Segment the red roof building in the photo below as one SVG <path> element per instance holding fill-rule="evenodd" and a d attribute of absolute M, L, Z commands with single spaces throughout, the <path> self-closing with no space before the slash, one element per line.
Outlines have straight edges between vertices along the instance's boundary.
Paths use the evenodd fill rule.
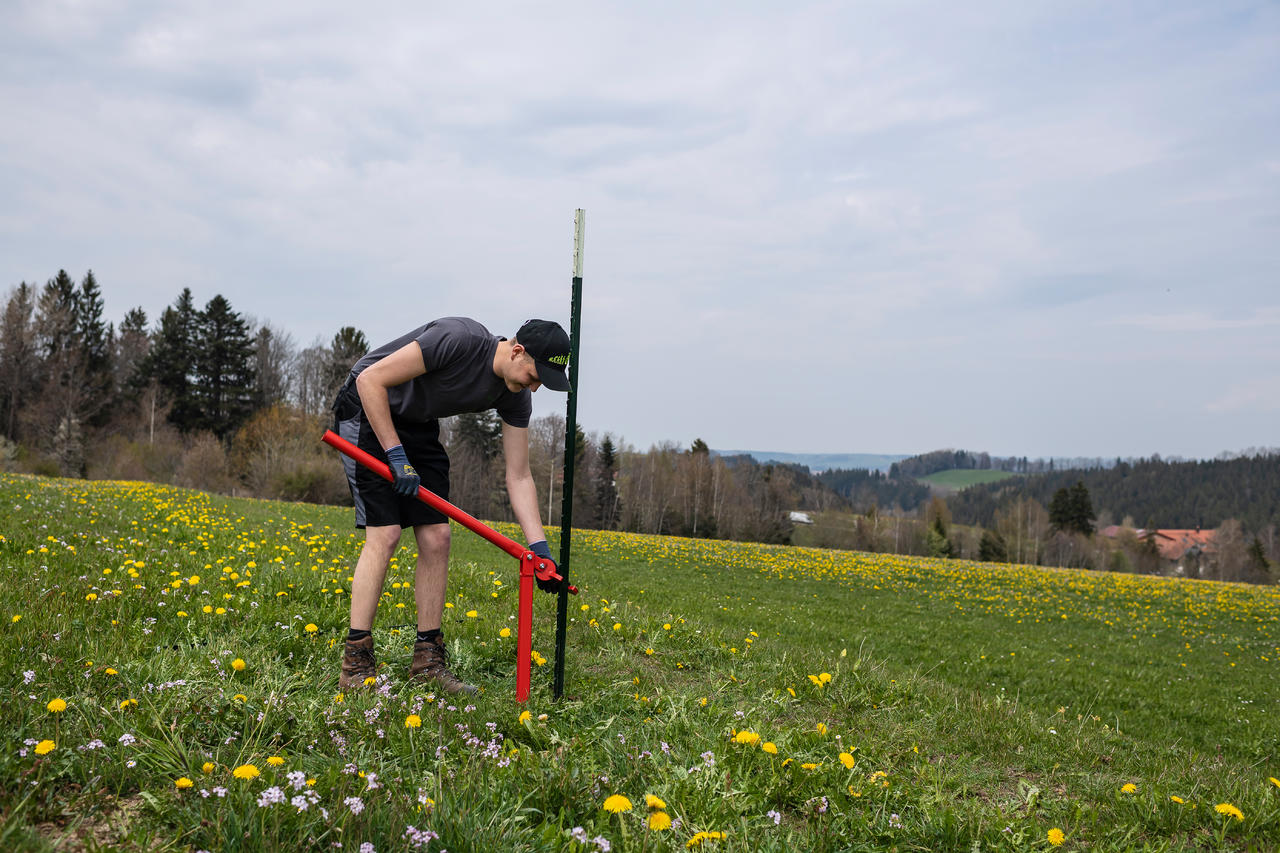
<path fill-rule="evenodd" d="M 1141 530 L 1137 531 L 1138 538 L 1152 538 L 1162 558 L 1177 562 L 1190 553 L 1197 555 L 1215 553 L 1215 530 L 1187 529 L 1159 529 L 1148 532 Z"/>

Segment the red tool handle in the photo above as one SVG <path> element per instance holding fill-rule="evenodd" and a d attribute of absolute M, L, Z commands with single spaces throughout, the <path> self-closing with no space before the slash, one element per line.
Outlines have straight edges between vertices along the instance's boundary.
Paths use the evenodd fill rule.
<path fill-rule="evenodd" d="M 533 554 L 526 547 L 493 529 L 464 511 L 425 488 L 419 485 L 417 498 L 493 544 L 523 563 L 527 554 Z M 322 437 L 323 441 L 386 480 L 394 483 L 394 477 L 388 465 L 330 430 L 327 430 Z M 535 560 L 535 573 L 544 580 L 562 580 L 562 576 L 534 555 L 530 559 Z M 577 586 L 569 585 L 568 592 L 578 594 Z"/>

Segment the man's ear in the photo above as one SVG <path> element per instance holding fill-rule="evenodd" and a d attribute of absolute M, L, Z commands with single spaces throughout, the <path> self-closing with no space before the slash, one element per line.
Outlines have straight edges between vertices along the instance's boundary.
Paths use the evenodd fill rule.
<path fill-rule="evenodd" d="M 511 349 L 511 353 L 513 360 L 519 359 L 525 352 L 524 348 L 520 343 L 513 342 Z"/>

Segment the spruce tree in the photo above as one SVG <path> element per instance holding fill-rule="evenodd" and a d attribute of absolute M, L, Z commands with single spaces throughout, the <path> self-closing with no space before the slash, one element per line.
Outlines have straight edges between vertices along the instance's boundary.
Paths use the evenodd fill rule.
<path fill-rule="evenodd" d="M 74 283 L 65 270 L 60 270 L 56 277 L 48 281 L 39 298 L 36 326 L 38 346 L 42 362 L 41 377 L 43 385 L 41 396 L 35 402 L 33 414 L 39 425 L 40 439 L 46 443 L 66 474 L 82 475 L 85 470 L 83 432 L 86 401 L 89 397 L 82 349 L 78 346 L 77 325 L 79 296 Z"/>
<path fill-rule="evenodd" d="M 1248 549 L 1248 564 L 1250 568 L 1265 576 L 1270 572 L 1270 564 L 1266 556 L 1266 551 L 1260 538 L 1255 535 Z"/>
<path fill-rule="evenodd" d="M 1071 488 L 1068 501 L 1068 508 L 1070 529 L 1084 535 L 1091 535 L 1094 531 L 1094 521 L 1096 517 L 1092 505 L 1090 494 L 1082 480 L 1078 480 L 1076 485 Z"/>
<path fill-rule="evenodd" d="M 326 399 L 331 399 L 346 380 L 353 365 L 370 350 L 369 342 L 363 332 L 353 326 L 345 326 L 336 332 L 330 345 L 325 373 L 326 377 Z"/>
<path fill-rule="evenodd" d="M 930 557 L 949 558 L 954 556 L 954 550 L 949 539 L 945 523 L 941 515 L 937 515 L 929 528 L 927 535 L 927 545 Z"/>
<path fill-rule="evenodd" d="M 38 354 L 34 316 L 36 297 L 35 287 L 23 281 L 11 294 L 5 304 L 0 325 L 0 435 L 12 440 L 19 439 L 19 426 L 18 415 L 35 395 L 38 388 Z"/>
<path fill-rule="evenodd" d="M 146 383 L 143 373 L 151 343 L 147 331 L 148 318 L 145 311 L 140 306 L 129 310 L 121 322 L 115 338 L 113 365 L 118 400 L 135 400 Z"/>
<path fill-rule="evenodd" d="M 1002 536 L 997 531 L 984 530 L 979 545 L 979 560 L 986 562 L 1007 562 L 1008 556 L 1007 546 Z"/>
<path fill-rule="evenodd" d="M 1072 530 L 1072 504 L 1071 493 L 1066 487 L 1058 489 L 1054 494 L 1049 506 L 1049 523 L 1055 530 L 1066 532 Z"/>
<path fill-rule="evenodd" d="M 113 330 L 103 322 L 104 303 L 96 280 L 91 269 L 83 279 L 74 305 L 75 329 L 83 369 L 85 398 L 82 407 L 83 415 L 97 425 L 102 425 L 111 412 L 108 403 L 112 394 L 113 376 L 112 366 Z"/>
<path fill-rule="evenodd" d="M 186 432 L 199 428 L 201 413 L 193 385 L 198 332 L 198 314 L 189 288 L 184 288 L 174 304 L 165 309 L 153 334 L 149 351 L 143 363 L 141 376 L 147 382 L 155 382 L 164 402 L 170 405 L 168 420 L 181 431 Z"/>
<path fill-rule="evenodd" d="M 614 477 L 617 466 L 616 450 L 610 435 L 605 435 L 600 445 L 595 474 L 595 493 L 596 517 L 601 528 L 607 530 L 616 528 L 620 507 Z"/>
<path fill-rule="evenodd" d="M 252 364 L 254 348 L 246 323 L 223 296 L 217 294 L 198 315 L 197 347 L 194 360 L 195 374 L 194 396 L 199 406 L 198 425 L 225 440 L 253 413 L 254 372 Z"/>

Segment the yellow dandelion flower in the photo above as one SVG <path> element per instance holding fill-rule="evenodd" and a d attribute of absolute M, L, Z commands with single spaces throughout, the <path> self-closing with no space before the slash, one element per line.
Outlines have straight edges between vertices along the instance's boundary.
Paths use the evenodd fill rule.
<path fill-rule="evenodd" d="M 819 674 L 818 678 L 821 684 L 825 685 L 831 683 L 832 677 L 828 672 L 823 672 Z"/>
<path fill-rule="evenodd" d="M 212 772 L 215 768 L 214 764 L 210 762 L 204 762 L 202 766 L 202 772 L 207 774 Z"/>
<path fill-rule="evenodd" d="M 821 687 L 822 683 L 817 675 L 811 674 L 807 676 L 810 681 L 815 685 Z"/>
<path fill-rule="evenodd" d="M 511 635 L 511 631 L 508 627 L 503 627 L 499 632 L 499 636 L 502 638 L 509 638 Z"/>
<path fill-rule="evenodd" d="M 55 698 L 47 703 L 47 710 L 53 713 L 60 713 L 66 710 L 67 706 L 66 701 L 60 698 Z"/>
<path fill-rule="evenodd" d="M 527 710 L 523 710 L 520 714 L 517 721 L 521 724 L 524 724 L 532 719 L 532 714 Z"/>
<path fill-rule="evenodd" d="M 632 808 L 632 802 L 626 797 L 619 794 L 614 794 L 607 798 L 602 805 L 604 809 L 612 813 L 618 813 L 629 812 Z"/>
<path fill-rule="evenodd" d="M 259 769 L 253 764 L 244 764 L 236 767 L 233 771 L 233 776 L 238 779 L 246 780 L 250 780 L 260 775 Z"/>
<path fill-rule="evenodd" d="M 1278 788 L 1280 788 L 1280 779 L 1273 777 L 1269 777 L 1269 781 Z"/>
<path fill-rule="evenodd" d="M 839 755 L 839 759 L 844 766 L 848 769 L 853 769 L 856 763 L 854 758 L 849 752 L 841 752 Z"/>
<path fill-rule="evenodd" d="M 479 613 L 475 610 L 470 610 L 465 613 L 467 618 L 477 618 Z"/>
<path fill-rule="evenodd" d="M 245 670 L 246 665 L 244 660 L 240 658 L 237 658 L 232 661 L 231 665 L 232 669 L 238 672 Z"/>
<path fill-rule="evenodd" d="M 189 778 L 184 776 L 175 780 L 175 787 L 180 790 L 191 788 L 193 785 L 193 781 Z"/>
<path fill-rule="evenodd" d="M 54 741 L 46 739 L 41 741 L 35 746 L 34 750 L 37 755 L 45 755 L 52 751 L 56 748 Z"/>
<path fill-rule="evenodd" d="M 308 623 L 304 628 L 305 633 L 313 634 L 318 631 L 318 626 L 313 623 Z"/>
<path fill-rule="evenodd" d="M 651 794 L 646 794 L 645 799 L 646 805 L 649 809 L 662 810 L 666 810 L 666 803 L 660 798 Z"/>
<path fill-rule="evenodd" d="M 1174 795 L 1170 797 L 1171 801 L 1178 804 L 1184 804 L 1185 800 L 1178 796 Z"/>
<path fill-rule="evenodd" d="M 714 840 L 721 840 L 726 837 L 724 832 L 716 831 L 700 831 L 690 838 L 686 844 L 686 848 L 692 848 L 701 846 L 705 841 Z"/>
<path fill-rule="evenodd" d="M 810 771 L 815 770 L 820 767 L 820 763 L 802 763 L 802 769 Z"/>
<path fill-rule="evenodd" d="M 1136 784 L 1132 783 L 1127 783 L 1121 787 L 1120 792 L 1126 794 L 1132 794 L 1136 793 L 1137 789 Z"/>
<path fill-rule="evenodd" d="M 241 693 L 233 694 L 232 701 L 247 702 L 247 696 Z"/>
<path fill-rule="evenodd" d="M 620 631 L 622 626 L 620 622 L 614 622 L 612 628 L 615 631 Z"/>
<path fill-rule="evenodd" d="M 421 728 L 421 719 L 419 715 L 415 714 L 408 714 L 405 719 L 405 728 Z"/>
<path fill-rule="evenodd" d="M 547 661 L 545 657 L 537 651 L 535 650 L 531 652 L 531 659 L 533 663 L 540 667 L 545 665 Z"/>
<path fill-rule="evenodd" d="M 672 821 L 669 815 L 663 811 L 656 811 L 651 814 L 648 820 L 648 829 L 655 831 L 664 831 L 671 828 Z"/>
<path fill-rule="evenodd" d="M 776 744 L 772 742 L 764 742 L 761 746 L 762 751 L 772 755 L 776 755 L 778 751 Z"/>
<path fill-rule="evenodd" d="M 1243 821 L 1243 813 L 1236 807 L 1229 803 L 1221 803 L 1214 806 L 1216 812 L 1225 816 L 1233 817 L 1238 821 Z"/>
<path fill-rule="evenodd" d="M 1055 827 L 1050 829 L 1047 834 L 1047 841 L 1053 846 L 1059 846 L 1063 844 L 1065 840 L 1065 835 L 1061 829 Z"/>
<path fill-rule="evenodd" d="M 277 755 L 268 758 L 267 763 L 272 766 L 282 766 L 285 762 L 284 758 Z"/>
<path fill-rule="evenodd" d="M 824 735 L 827 733 L 828 729 L 825 723 L 820 722 L 816 724 L 815 729 L 819 735 Z"/>
<path fill-rule="evenodd" d="M 744 730 L 737 733 L 733 740 L 737 743 L 747 745 L 756 745 L 760 740 L 760 736 L 754 732 Z"/>

